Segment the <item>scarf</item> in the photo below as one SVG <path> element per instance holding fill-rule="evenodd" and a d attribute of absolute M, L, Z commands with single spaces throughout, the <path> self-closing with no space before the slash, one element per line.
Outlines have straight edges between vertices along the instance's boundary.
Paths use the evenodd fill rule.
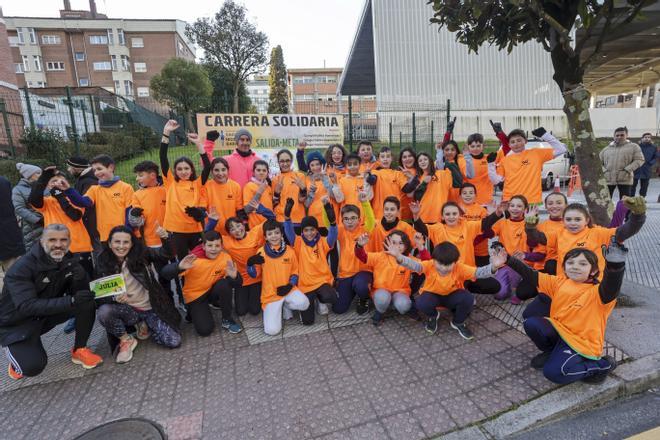
<path fill-rule="evenodd" d="M 265 243 L 264 248 L 265 251 L 268 256 L 272 258 L 278 258 L 284 254 L 286 250 L 286 244 L 283 239 L 281 246 L 279 250 L 276 250 L 271 247 L 269 243 Z"/>
<path fill-rule="evenodd" d="M 120 178 L 119 176 L 115 176 L 110 180 L 99 180 L 98 183 L 100 186 L 108 188 L 110 187 L 120 180 Z"/>
<path fill-rule="evenodd" d="M 246 158 L 252 155 L 253 153 L 251 149 L 250 149 L 246 152 L 242 151 L 238 149 L 235 149 L 235 150 L 241 157 Z"/>

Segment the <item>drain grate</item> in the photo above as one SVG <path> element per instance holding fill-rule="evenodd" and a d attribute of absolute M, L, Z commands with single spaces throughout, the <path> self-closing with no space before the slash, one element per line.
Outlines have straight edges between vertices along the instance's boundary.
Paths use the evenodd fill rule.
<path fill-rule="evenodd" d="M 143 418 L 125 418 L 106 423 L 98 426 L 74 438 L 74 440 L 102 440 L 110 439 L 133 440 L 165 440 L 167 437 L 162 427 L 156 423 Z"/>

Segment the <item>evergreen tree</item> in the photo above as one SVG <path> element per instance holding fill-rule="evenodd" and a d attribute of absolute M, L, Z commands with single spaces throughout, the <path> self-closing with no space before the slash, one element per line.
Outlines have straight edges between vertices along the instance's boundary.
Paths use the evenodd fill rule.
<path fill-rule="evenodd" d="M 284 114 L 288 113 L 288 101 L 286 69 L 284 62 L 282 48 L 278 45 L 272 49 L 271 54 L 269 76 L 269 96 L 268 113 Z"/>

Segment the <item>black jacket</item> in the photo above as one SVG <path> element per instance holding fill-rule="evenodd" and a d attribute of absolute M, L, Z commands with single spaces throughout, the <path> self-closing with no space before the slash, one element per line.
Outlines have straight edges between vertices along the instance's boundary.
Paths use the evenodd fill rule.
<path fill-rule="evenodd" d="M 152 309 L 156 315 L 171 327 L 175 329 L 179 329 L 181 316 L 175 306 L 172 296 L 162 288 L 151 268 L 151 263 L 160 263 L 161 265 L 167 263 L 172 256 L 169 252 L 170 246 L 166 240 L 161 248 L 145 248 L 144 254 L 140 261 L 128 267 L 130 273 L 149 293 L 149 298 Z M 99 256 L 96 271 L 97 277 L 102 277 L 120 273 L 121 269 L 114 255 L 107 254 L 108 250 L 104 250 Z"/>
<path fill-rule="evenodd" d="M 0 235 L 0 260 L 5 260 L 23 255 L 25 251 L 22 232 L 19 228 L 12 201 L 12 191 L 10 182 L 5 178 L 0 175 L 0 231 L 3 231 Z"/>
<path fill-rule="evenodd" d="M 31 335 L 36 331 L 40 331 L 41 326 L 39 320 L 45 317 L 74 311 L 71 298 L 78 290 L 89 290 L 89 282 L 84 270 L 78 262 L 78 258 L 68 252 L 61 262 L 55 262 L 46 254 L 39 242 L 36 242 L 28 253 L 16 262 L 6 274 L 0 302 L 0 344 L 4 346 L 27 339 Z"/>

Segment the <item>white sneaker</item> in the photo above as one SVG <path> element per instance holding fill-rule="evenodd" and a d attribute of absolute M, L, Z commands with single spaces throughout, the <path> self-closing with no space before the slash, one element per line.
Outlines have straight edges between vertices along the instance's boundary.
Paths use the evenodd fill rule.
<path fill-rule="evenodd" d="M 329 311 L 329 306 L 326 304 L 319 301 L 317 301 L 316 304 L 316 310 L 318 315 L 328 315 Z"/>
<path fill-rule="evenodd" d="M 138 345 L 138 341 L 131 336 L 127 336 L 129 337 L 120 340 L 118 352 L 116 358 L 116 363 L 126 363 L 130 361 L 133 356 L 133 352 Z"/>
<path fill-rule="evenodd" d="M 289 320 L 293 318 L 293 313 L 290 309 L 285 306 L 283 306 L 283 319 L 285 320 Z"/>
<path fill-rule="evenodd" d="M 140 340 L 145 340 L 149 338 L 150 336 L 150 331 L 145 321 L 139 321 L 136 325 L 136 337 Z"/>

